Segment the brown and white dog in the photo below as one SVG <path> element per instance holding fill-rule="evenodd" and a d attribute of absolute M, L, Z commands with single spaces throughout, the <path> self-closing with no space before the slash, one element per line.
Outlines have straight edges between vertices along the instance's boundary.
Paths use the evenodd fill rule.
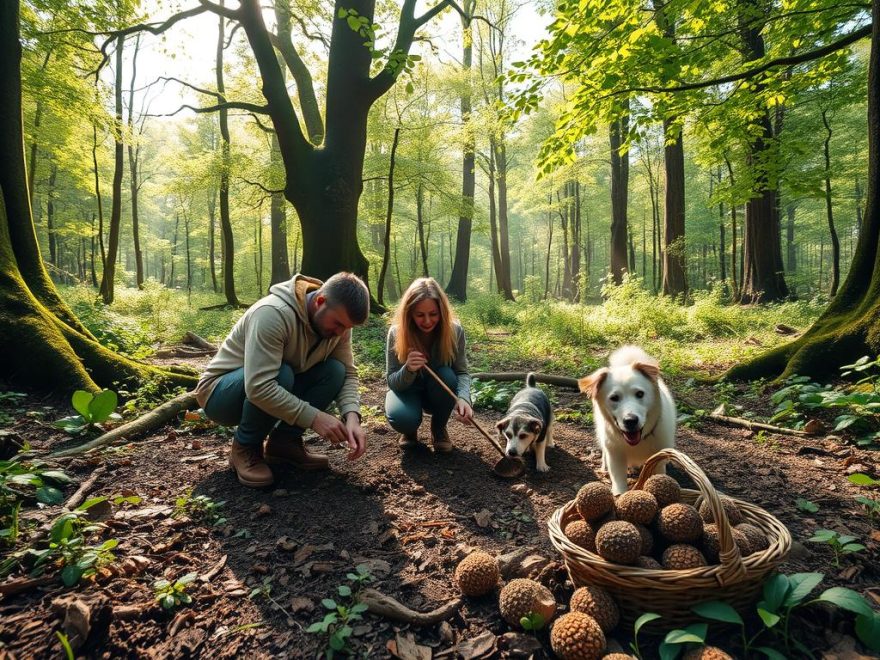
<path fill-rule="evenodd" d="M 602 453 L 602 469 L 609 473 L 613 493 L 617 495 L 627 491 L 627 468 L 641 465 L 653 454 L 662 449 L 675 447 L 676 409 L 671 393 L 661 378 L 658 362 L 637 346 L 623 346 L 610 356 L 609 365 L 578 381 L 580 389 L 592 399 L 594 421 L 598 443 Z M 658 466 L 657 473 L 665 473 L 665 463 Z"/>

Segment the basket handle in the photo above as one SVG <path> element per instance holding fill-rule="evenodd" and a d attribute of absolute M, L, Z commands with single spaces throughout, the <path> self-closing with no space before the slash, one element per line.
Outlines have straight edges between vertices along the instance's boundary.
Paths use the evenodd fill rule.
<path fill-rule="evenodd" d="M 664 461 L 672 461 L 685 471 L 696 484 L 702 496 L 708 503 L 718 527 L 719 539 L 719 558 L 722 569 L 716 577 L 722 586 L 732 581 L 738 581 L 746 577 L 746 572 L 739 549 L 733 539 L 731 526 L 719 495 L 705 473 L 689 456 L 674 448 L 666 448 L 652 455 L 645 463 L 633 489 L 641 489 L 649 476 L 653 475 L 658 465 Z"/>

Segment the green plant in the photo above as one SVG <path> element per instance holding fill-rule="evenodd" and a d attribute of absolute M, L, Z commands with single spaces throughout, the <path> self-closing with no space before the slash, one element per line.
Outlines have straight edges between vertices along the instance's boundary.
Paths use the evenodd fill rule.
<path fill-rule="evenodd" d="M 853 499 L 862 506 L 869 520 L 869 524 L 873 526 L 875 521 L 875 517 L 880 515 L 880 500 L 870 498 L 862 496 L 858 496 Z"/>
<path fill-rule="evenodd" d="M 106 526 L 88 519 L 87 513 L 90 508 L 107 500 L 107 497 L 97 497 L 86 501 L 73 511 L 63 513 L 54 520 L 50 529 L 48 547 L 40 550 L 29 548 L 25 551 L 35 558 L 34 573 L 41 573 L 48 564 L 55 564 L 61 567 L 60 576 L 63 583 L 68 587 L 76 585 L 81 579 L 94 575 L 97 569 L 114 561 L 115 557 L 112 551 L 118 544 L 118 539 L 108 539 L 96 545 L 86 545 L 87 536 L 104 530 Z"/>
<path fill-rule="evenodd" d="M 472 401 L 475 408 L 480 409 L 491 409 L 499 411 L 505 411 L 512 397 L 520 388 L 519 384 L 509 383 L 504 383 L 496 381 L 488 381 L 474 380 L 472 387 Z"/>
<path fill-rule="evenodd" d="M 9 391 L 11 392 L 0 392 L 0 427 L 11 425 L 15 420 L 15 415 L 26 411 L 18 405 L 23 402 L 27 395 L 23 393 Z"/>
<path fill-rule="evenodd" d="M 525 631 L 537 631 L 543 628 L 545 624 L 545 620 L 542 614 L 535 612 L 529 612 L 528 614 L 520 619 L 520 624 Z"/>
<path fill-rule="evenodd" d="M 326 646 L 324 653 L 329 660 L 333 658 L 336 653 L 345 653 L 350 651 L 349 640 L 353 631 L 352 623 L 363 619 L 362 615 L 367 609 L 367 605 L 358 602 L 358 595 L 363 586 L 373 579 L 366 565 L 358 565 L 354 572 L 347 573 L 346 577 L 349 583 L 337 586 L 337 600 L 333 598 L 323 598 L 322 605 L 328 611 L 321 621 L 313 623 L 306 629 L 306 633 L 326 635 L 327 639 Z"/>
<path fill-rule="evenodd" d="M 72 648 L 66 635 L 60 631 L 55 631 L 56 638 L 58 638 L 64 652 L 66 660 L 74 660 L 75 656 Z"/>
<path fill-rule="evenodd" d="M 648 623 L 657 619 L 661 618 L 661 615 L 654 613 L 644 613 L 635 621 L 634 625 L 633 642 L 630 643 L 630 647 L 636 657 L 641 659 L 642 656 L 638 641 L 638 636 L 642 627 Z"/>
<path fill-rule="evenodd" d="M 797 508 L 801 511 L 808 513 L 816 513 L 819 509 L 818 505 L 806 499 L 798 497 L 795 502 Z"/>
<path fill-rule="evenodd" d="M 115 411 L 119 399 L 115 391 L 105 390 L 95 394 L 82 390 L 76 390 L 73 395 L 71 401 L 73 408 L 80 414 L 63 418 L 55 422 L 54 426 L 72 435 L 77 435 L 94 429 L 96 425 L 109 420 L 117 421 L 122 419 Z"/>
<path fill-rule="evenodd" d="M 789 627 L 793 610 L 818 603 L 829 603 L 856 615 L 855 629 L 858 637 L 870 650 L 880 650 L 880 614 L 873 611 L 869 603 L 858 592 L 842 587 L 835 587 L 824 590 L 817 598 L 805 600 L 825 576 L 820 573 L 802 573 L 789 576 L 776 574 L 763 585 L 762 599 L 757 605 L 757 613 L 763 625 L 751 638 L 747 638 L 745 624 L 737 611 L 727 603 L 720 601 L 712 601 L 696 605 L 692 610 L 707 619 L 740 626 L 743 648 L 742 657 L 754 657 L 757 652 L 773 660 L 785 660 L 786 656 L 793 657 L 793 647 L 801 657 L 813 657 L 812 651 L 790 633 Z M 768 632 L 781 639 L 786 651 L 786 655 L 769 646 L 755 646 L 756 641 Z"/>
<path fill-rule="evenodd" d="M 708 625 L 703 623 L 692 624 L 682 629 L 676 629 L 668 632 L 659 646 L 658 650 L 661 660 L 675 660 L 684 648 L 685 644 L 704 644 L 706 639 L 708 629 Z"/>
<path fill-rule="evenodd" d="M 181 496 L 176 499 L 172 517 L 180 517 L 187 516 L 195 520 L 203 521 L 213 526 L 220 526 L 226 523 L 227 519 L 220 510 L 225 505 L 225 501 L 216 502 L 208 496 L 204 495 L 193 496 L 191 487 Z"/>
<path fill-rule="evenodd" d="M 842 556 L 858 552 L 864 550 L 865 546 L 859 543 L 854 543 L 858 538 L 850 535 L 843 535 L 832 530 L 820 529 L 807 541 L 826 544 L 831 547 L 834 554 L 834 566 L 840 568 L 840 560 Z"/>
<path fill-rule="evenodd" d="M 48 466 L 38 461 L 30 462 L 18 461 L 14 459 L 0 461 L 0 545 L 12 545 L 17 541 L 19 530 L 18 519 L 23 500 L 33 495 L 38 502 L 45 504 L 57 504 L 62 502 L 64 498 L 63 494 L 57 486 L 72 482 L 71 478 L 64 472 Z"/>
<path fill-rule="evenodd" d="M 862 473 L 856 473 L 849 476 L 848 480 L 852 483 L 859 486 L 870 488 L 880 486 L 880 481 Z"/>
<path fill-rule="evenodd" d="M 166 579 L 159 579 L 154 582 L 153 587 L 156 602 L 159 602 L 164 609 L 169 610 L 175 609 L 181 605 L 189 605 L 192 601 L 192 597 L 186 592 L 187 586 L 197 579 L 197 573 L 192 572 L 184 575 L 172 583 Z"/>

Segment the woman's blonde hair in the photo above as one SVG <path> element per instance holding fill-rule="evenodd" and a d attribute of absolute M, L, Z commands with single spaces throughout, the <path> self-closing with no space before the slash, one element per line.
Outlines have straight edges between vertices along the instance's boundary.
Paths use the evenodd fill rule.
<path fill-rule="evenodd" d="M 411 312 L 416 305 L 428 298 L 436 301 L 440 316 L 439 322 L 432 332 L 435 336 L 434 342 L 440 362 L 447 366 L 454 361 L 456 348 L 453 328 L 454 314 L 445 293 L 435 279 L 428 277 L 422 277 L 412 282 L 401 298 L 394 314 L 394 322 L 397 326 L 395 350 L 399 361 L 404 363 L 410 350 L 419 350 L 430 357 L 428 347 L 419 342 L 419 331 L 413 320 Z"/>

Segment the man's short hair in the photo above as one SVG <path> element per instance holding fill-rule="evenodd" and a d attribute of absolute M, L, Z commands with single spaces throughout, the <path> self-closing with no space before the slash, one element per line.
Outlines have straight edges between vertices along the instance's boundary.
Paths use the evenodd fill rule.
<path fill-rule="evenodd" d="M 343 306 L 351 322 L 357 325 L 365 323 L 369 314 L 370 295 L 367 286 L 357 275 L 349 272 L 340 272 L 327 279 L 319 289 L 318 293 L 324 296 L 329 307 Z"/>

